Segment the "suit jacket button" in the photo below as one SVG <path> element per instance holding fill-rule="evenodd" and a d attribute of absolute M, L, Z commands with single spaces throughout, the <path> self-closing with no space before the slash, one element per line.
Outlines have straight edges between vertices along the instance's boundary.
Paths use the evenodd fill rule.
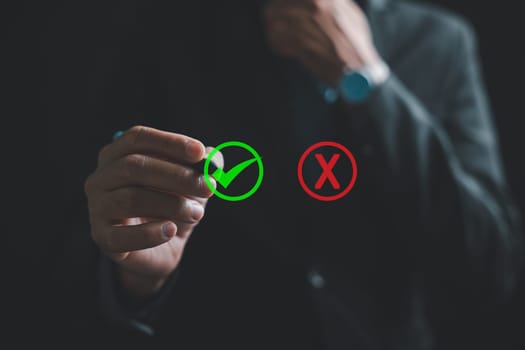
<path fill-rule="evenodd" d="M 323 276 L 317 271 L 315 270 L 311 270 L 310 272 L 309 270 L 307 277 L 310 284 L 313 288 L 320 289 L 324 287 L 325 285 L 325 280 Z"/>

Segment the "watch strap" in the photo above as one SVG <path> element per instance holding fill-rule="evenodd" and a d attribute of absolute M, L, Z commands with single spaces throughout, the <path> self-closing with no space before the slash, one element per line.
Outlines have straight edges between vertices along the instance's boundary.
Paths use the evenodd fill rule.
<path fill-rule="evenodd" d="M 385 62 L 381 60 L 377 63 L 366 65 L 358 69 L 362 74 L 366 75 L 369 80 L 374 87 L 380 85 L 386 81 L 390 75 L 390 69 Z"/>

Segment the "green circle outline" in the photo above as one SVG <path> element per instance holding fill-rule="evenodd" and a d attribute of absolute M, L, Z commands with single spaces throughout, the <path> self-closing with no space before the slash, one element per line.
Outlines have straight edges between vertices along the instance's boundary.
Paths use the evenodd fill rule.
<path fill-rule="evenodd" d="M 208 156 L 205 161 L 204 166 L 204 178 L 206 183 L 212 192 L 220 198 L 227 201 L 232 201 L 232 202 L 244 200 L 248 198 L 254 194 L 258 189 L 263 181 L 264 171 L 263 163 L 261 157 L 255 149 L 249 145 L 243 142 L 239 141 L 227 141 L 215 147 Z M 209 167 L 211 160 L 216 153 L 222 149 L 226 148 L 229 147 L 239 147 L 244 149 L 248 151 L 253 155 L 257 162 L 259 171 L 258 178 L 256 182 L 252 188 L 247 192 L 241 195 L 236 196 L 232 196 L 224 194 L 218 191 L 212 184 L 210 180 Z"/>

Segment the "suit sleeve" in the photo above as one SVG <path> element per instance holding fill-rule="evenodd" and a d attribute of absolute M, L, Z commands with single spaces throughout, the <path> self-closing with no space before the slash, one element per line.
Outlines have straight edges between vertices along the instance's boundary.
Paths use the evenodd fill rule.
<path fill-rule="evenodd" d="M 439 95 L 445 107 L 443 115 L 433 115 L 394 73 L 360 109 L 370 133 L 366 133 L 367 142 L 380 152 L 373 162 L 376 185 L 380 187 L 395 227 L 403 231 L 416 233 L 411 237 L 424 280 L 436 287 L 453 286 L 457 294 L 500 300 L 512 293 L 519 271 L 521 246 L 521 222 L 508 190 L 500 158 L 496 135 L 479 68 L 474 33 L 462 23 L 454 32 L 449 69 L 445 76 L 444 93 Z"/>
<path fill-rule="evenodd" d="M 99 256 L 97 280 L 98 286 L 97 290 L 100 307 L 106 321 L 110 324 L 124 331 L 141 334 L 147 336 L 151 336 L 155 335 L 157 322 L 162 309 L 167 302 L 178 274 L 178 270 L 174 271 L 161 290 L 149 299 L 138 302 L 130 298 L 117 282 L 117 278 L 115 268 L 115 264 L 108 258 L 104 256 Z"/>

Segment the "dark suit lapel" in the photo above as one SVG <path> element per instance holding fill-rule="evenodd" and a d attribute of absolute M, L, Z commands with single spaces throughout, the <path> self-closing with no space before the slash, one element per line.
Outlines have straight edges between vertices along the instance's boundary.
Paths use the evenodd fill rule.
<path fill-rule="evenodd" d="M 371 30 L 375 46 L 381 57 L 388 63 L 390 55 L 389 41 L 390 33 L 394 32 L 395 29 L 391 20 L 391 16 L 389 16 L 387 12 L 388 8 L 391 4 L 388 0 L 367 0 L 365 7 L 365 13 L 369 21 L 369 25 Z"/>

